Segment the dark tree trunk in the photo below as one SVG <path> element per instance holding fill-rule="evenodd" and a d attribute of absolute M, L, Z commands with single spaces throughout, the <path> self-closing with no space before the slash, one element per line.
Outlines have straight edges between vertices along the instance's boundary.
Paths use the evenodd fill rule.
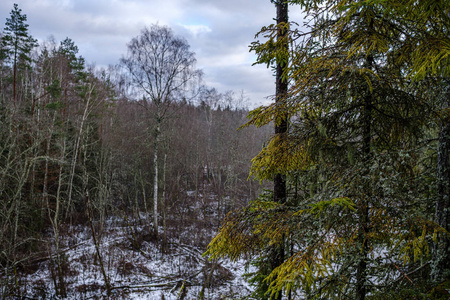
<path fill-rule="evenodd" d="M 13 75 L 13 114 L 15 114 L 17 98 L 16 96 L 17 92 L 16 93 L 17 77 L 17 68 L 16 57 L 14 58 Z"/>
<path fill-rule="evenodd" d="M 450 157 L 450 118 L 447 116 L 442 122 L 440 131 L 437 158 L 437 193 L 435 219 L 436 223 L 447 231 L 450 230 L 449 222 L 450 220 Z M 433 258 L 433 281 L 440 282 L 450 278 L 450 240 L 446 234 L 440 234 L 437 243 L 435 244 Z M 447 110 L 449 107 L 448 99 L 444 106 Z"/>
<path fill-rule="evenodd" d="M 288 91 L 288 84 L 286 80 L 283 80 L 283 74 L 287 66 L 284 62 L 277 61 L 276 72 L 276 103 L 281 103 L 286 96 Z M 286 199 L 286 179 L 284 174 L 275 174 L 274 179 L 274 201 L 280 203 L 284 203 Z M 277 25 L 284 24 L 288 23 L 288 6 L 286 2 L 281 0 L 276 3 L 277 13 Z M 278 113 L 282 115 L 277 116 L 281 119 L 281 123 L 275 124 L 275 134 L 281 136 L 281 139 L 285 135 L 288 129 L 288 124 L 287 115 L 282 112 Z M 277 38 L 282 40 L 287 34 L 287 30 L 278 29 L 278 33 Z M 285 46 L 287 51 L 288 44 L 286 44 Z"/>
<path fill-rule="evenodd" d="M 369 202 L 371 194 L 370 182 L 364 182 L 365 195 L 363 196 L 359 200 L 357 208 L 357 212 L 359 224 L 358 242 L 356 251 L 358 251 L 359 256 L 357 264 L 356 283 L 356 300 L 364 300 L 366 295 L 367 265 L 367 258 L 369 250 L 368 242 L 366 239 L 366 235 L 369 229 Z M 364 164 L 366 165 L 366 172 L 369 173 L 371 136 L 371 97 L 367 96 L 365 100 L 365 105 L 363 115 L 363 143 L 362 148 L 364 160 Z"/>
<path fill-rule="evenodd" d="M 288 84 L 286 80 L 283 80 L 283 73 L 285 73 L 287 66 L 287 62 L 277 61 L 276 72 L 276 103 L 278 104 L 282 103 L 287 95 L 288 89 Z M 283 24 L 287 24 L 288 20 L 288 3 L 282 0 L 276 1 L 277 17 L 277 25 L 279 26 L 277 36 L 277 40 L 284 39 L 287 34 L 287 30 Z M 273 196 L 274 202 L 282 203 L 286 203 L 286 178 L 284 174 L 279 173 L 274 175 L 274 189 Z M 270 252 L 271 268 L 272 270 L 281 265 L 284 260 L 284 239 L 279 245 L 274 245 Z M 280 119 L 280 122 L 276 122 L 275 127 L 275 134 L 281 139 L 285 138 L 285 136 L 288 130 L 288 117 L 286 113 L 279 111 L 279 115 L 276 117 Z M 271 297 L 271 299 L 282 299 L 282 292 L 280 291 Z M 284 44 L 285 51 L 288 51 L 288 45 Z"/>
<path fill-rule="evenodd" d="M 369 181 L 363 183 L 364 190 L 364 194 L 358 202 L 357 210 L 359 231 L 357 249 L 359 256 L 357 264 L 356 283 L 356 300 L 364 300 L 367 292 L 366 288 L 367 274 L 367 263 L 369 248 L 368 242 L 366 238 L 367 234 L 370 229 L 369 210 L 370 199 L 372 194 L 371 190 L 372 188 Z M 364 105 L 362 117 L 362 153 L 363 163 L 365 166 L 366 177 L 369 177 L 371 158 L 371 147 L 372 117 L 372 93 L 367 86 L 364 98 Z M 373 57 L 369 55 L 366 60 L 366 68 L 371 69 L 373 65 Z"/>

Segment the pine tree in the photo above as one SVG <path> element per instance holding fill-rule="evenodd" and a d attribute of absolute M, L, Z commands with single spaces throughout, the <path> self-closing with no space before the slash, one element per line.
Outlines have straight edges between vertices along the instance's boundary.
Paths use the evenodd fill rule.
<path fill-rule="evenodd" d="M 16 106 L 17 98 L 17 81 L 18 71 L 28 67 L 31 61 L 31 57 L 30 55 L 33 48 L 37 46 L 37 42 L 28 32 L 29 25 L 25 23 L 27 20 L 27 16 L 23 14 L 21 9 L 19 9 L 17 4 L 14 4 L 14 8 L 10 13 L 10 18 L 7 18 L 0 47 L 0 57 L 6 58 L 8 60 L 12 63 L 13 75 L 13 97 L 14 107 Z"/>

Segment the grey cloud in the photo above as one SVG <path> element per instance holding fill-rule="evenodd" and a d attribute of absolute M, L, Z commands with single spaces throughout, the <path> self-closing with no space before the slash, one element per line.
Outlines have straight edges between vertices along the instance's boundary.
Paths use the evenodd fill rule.
<path fill-rule="evenodd" d="M 162 25 L 168 25 L 174 29 L 175 33 L 185 37 L 191 46 L 191 50 L 196 52 L 199 67 L 203 69 L 206 83 L 222 90 L 244 90 L 253 103 L 259 103 L 272 94 L 274 89 L 273 79 L 270 70 L 251 66 L 255 56 L 248 52 L 248 47 L 261 27 L 271 23 L 275 14 L 274 5 L 268 0 L 230 0 L 226 1 L 212 0 L 168 0 L 164 1 L 138 0 L 63 0 L 2 0 L 0 4 L 0 22 L 4 23 L 12 8 L 14 2 L 18 2 L 19 6 L 28 17 L 31 34 L 42 41 L 52 34 L 58 43 L 66 37 L 72 38 L 80 49 L 80 54 L 84 56 L 88 62 L 94 62 L 98 65 L 116 64 L 126 51 L 126 45 L 143 27 L 157 22 Z M 195 34 L 187 29 L 185 25 L 206 26 L 210 29 Z"/>

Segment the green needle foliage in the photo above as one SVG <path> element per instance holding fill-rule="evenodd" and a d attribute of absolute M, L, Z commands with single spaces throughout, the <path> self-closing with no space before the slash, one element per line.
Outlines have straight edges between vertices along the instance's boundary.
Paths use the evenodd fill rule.
<path fill-rule="evenodd" d="M 285 204 L 273 203 L 262 198 L 245 209 L 228 215 L 216 237 L 212 241 L 206 253 L 216 258 L 225 256 L 235 259 L 249 255 L 263 265 L 269 245 L 283 242 L 286 252 L 284 263 L 267 273 L 262 270 L 253 276 L 267 285 L 265 292 L 258 291 L 257 297 L 265 299 L 282 291 L 287 298 L 322 299 L 386 299 L 387 294 L 396 299 L 448 299 L 449 272 L 444 258 L 448 257 L 448 224 L 449 190 L 444 179 L 449 178 L 443 152 L 448 154 L 448 136 L 442 134 L 448 123 L 448 100 L 442 100 L 442 89 L 448 90 L 448 20 L 449 4 L 445 1 L 385 1 L 381 0 L 351 1 L 319 1 L 288 1 L 303 8 L 308 20 L 303 33 L 294 23 L 283 25 L 289 32 L 284 42 L 276 40 L 277 26 L 271 25 L 263 28 L 257 37 L 265 38 L 250 45 L 258 58 L 257 63 L 271 65 L 283 58 L 287 66 L 283 77 L 290 82 L 289 97 L 251 111 L 247 125 L 261 126 L 280 122 L 280 116 L 290 115 L 290 129 L 283 138 L 275 135 L 253 160 L 251 175 L 260 180 L 269 180 L 277 173 L 285 174 L 290 188 L 289 198 Z M 437 207 L 445 208 L 443 215 Z M 289 49 L 282 48 L 287 42 Z"/>
<path fill-rule="evenodd" d="M 28 30 L 29 25 L 25 23 L 27 20 L 27 16 L 23 14 L 21 9 L 19 9 L 17 4 L 14 4 L 14 7 L 10 14 L 10 18 L 7 18 L 0 44 L 1 48 L 0 55 L 0 59 L 8 59 L 15 65 L 17 64 L 23 67 L 31 62 L 30 54 L 32 49 L 37 46 L 37 41 L 29 35 Z"/>
<path fill-rule="evenodd" d="M 30 67 L 31 59 L 31 51 L 38 45 L 36 40 L 28 33 L 28 24 L 24 23 L 27 21 L 27 16 L 22 13 L 21 9 L 19 9 L 17 4 L 14 4 L 14 8 L 10 13 L 10 18 L 7 18 L 4 30 L 0 42 L 0 62 L 5 61 L 12 65 L 13 73 L 12 79 L 13 85 L 13 97 L 14 107 L 16 106 L 17 98 L 17 85 L 18 79 L 21 74 L 20 70 L 24 70 Z"/>

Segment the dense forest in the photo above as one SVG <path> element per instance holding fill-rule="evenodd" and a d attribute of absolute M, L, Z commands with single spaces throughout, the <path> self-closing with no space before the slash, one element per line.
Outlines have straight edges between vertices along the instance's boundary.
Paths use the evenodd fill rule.
<path fill-rule="evenodd" d="M 145 28 L 127 44 L 127 51 L 114 67 L 98 68 L 85 63 L 74 40 L 36 42 L 28 28 L 26 14 L 15 4 L 0 36 L 0 299 L 9 299 L 303 299 L 449 299 L 450 293 L 450 110 L 449 106 L 450 4 L 447 0 L 361 0 L 273 0 L 275 23 L 263 27 L 249 47 L 260 63 L 274 70 L 274 95 L 271 104 L 247 111 L 244 94 L 231 91 L 222 92 L 205 85 L 188 42 L 166 26 L 154 25 Z M 304 20 L 289 20 L 289 10 L 302 10 Z"/>
<path fill-rule="evenodd" d="M 0 45 L 0 119 L 1 125 L 0 158 L 0 299 L 38 297 L 47 298 L 62 297 L 81 298 L 85 289 L 75 295 L 70 280 L 77 266 L 70 264 L 67 251 L 80 242 L 76 237 L 80 225 L 89 228 L 97 251 L 92 254 L 94 262 L 85 259 L 84 264 L 99 263 L 105 286 L 96 290 L 97 295 L 112 295 L 113 288 L 105 260 L 120 260 L 103 253 L 105 235 L 112 218 L 126 231 L 125 247 L 142 252 L 142 242 L 154 243 L 161 253 L 170 252 L 175 242 L 204 250 L 226 213 L 247 204 L 261 192 L 261 184 L 247 179 L 252 157 L 257 155 L 271 130 L 237 130 L 245 121 L 248 111 L 244 106 L 244 94 L 230 91 L 222 93 L 203 85 L 200 70 L 195 69 L 195 56 L 184 39 L 175 35 L 168 27 L 154 25 L 146 29 L 129 43 L 129 51 L 117 65 L 102 69 L 87 65 L 79 54 L 75 42 L 68 38 L 59 43 L 51 40 L 38 45 L 28 29 L 26 16 L 16 4 L 6 22 Z M 46 265 L 53 285 L 40 294 L 33 294 L 33 281 L 25 278 L 39 270 Z"/>

